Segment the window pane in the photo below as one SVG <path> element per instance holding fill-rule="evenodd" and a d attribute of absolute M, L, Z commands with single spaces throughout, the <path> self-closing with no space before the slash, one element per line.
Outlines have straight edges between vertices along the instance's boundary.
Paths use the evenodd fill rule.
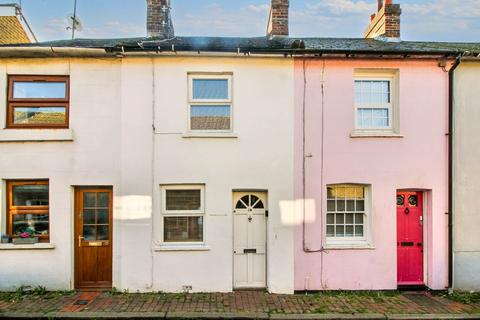
<path fill-rule="evenodd" d="M 327 226 L 327 237 L 333 237 L 335 236 L 334 232 L 335 232 L 334 226 Z"/>
<path fill-rule="evenodd" d="M 197 189 L 198 190 L 166 190 L 166 210 L 179 211 L 201 210 L 201 190 Z"/>
<path fill-rule="evenodd" d="M 13 84 L 13 97 L 17 99 L 66 99 L 66 94 L 67 84 L 64 82 L 31 82 L 15 81 Z"/>
<path fill-rule="evenodd" d="M 355 201 L 353 200 L 347 200 L 347 211 L 354 211 L 355 209 Z"/>
<path fill-rule="evenodd" d="M 327 211 L 334 211 L 336 210 L 335 201 L 336 200 L 328 200 L 327 203 Z"/>
<path fill-rule="evenodd" d="M 31 98 L 50 99 L 62 99 L 66 98 L 66 82 L 27 82 L 15 81 L 13 85 L 13 98 L 26 98 L 33 99 Z"/>
<path fill-rule="evenodd" d="M 357 111 L 357 126 L 367 128 L 380 128 L 389 127 L 390 123 L 389 116 L 389 112 L 388 108 L 375 109 L 371 108 L 358 108 Z"/>
<path fill-rule="evenodd" d="M 97 240 L 109 240 L 109 227 L 107 226 L 97 226 Z"/>
<path fill-rule="evenodd" d="M 345 200 L 337 200 L 337 211 L 345 211 Z"/>
<path fill-rule="evenodd" d="M 336 229 L 336 237 L 345 237 L 345 230 L 344 226 L 338 226 L 337 224 Z"/>
<path fill-rule="evenodd" d="M 95 195 L 97 194 L 90 192 L 87 192 L 83 193 L 83 207 L 86 208 L 92 208 L 96 207 L 95 199 Z"/>
<path fill-rule="evenodd" d="M 219 99 L 224 100 L 229 98 L 228 91 L 228 79 L 193 79 L 193 99 L 201 99 L 212 100 Z"/>
<path fill-rule="evenodd" d="M 49 202 L 49 196 L 48 185 L 18 185 L 13 187 L 13 200 L 12 202 L 13 206 L 48 206 Z"/>
<path fill-rule="evenodd" d="M 95 241 L 96 239 L 96 226 L 84 226 L 83 229 L 83 236 L 85 241 Z"/>
<path fill-rule="evenodd" d="M 363 104 L 381 104 L 390 103 L 390 81 L 386 80 L 355 80 L 355 102 L 357 106 Z"/>
<path fill-rule="evenodd" d="M 66 107 L 14 107 L 13 116 L 13 124 L 28 124 L 32 125 L 39 124 L 66 124 Z"/>
<path fill-rule="evenodd" d="M 364 231 L 363 226 L 355 226 L 355 236 L 358 237 L 363 237 L 364 233 Z"/>
<path fill-rule="evenodd" d="M 354 235 L 354 227 L 352 226 L 346 226 L 345 229 L 345 233 L 346 237 L 353 237 Z"/>
<path fill-rule="evenodd" d="M 354 222 L 354 214 L 352 214 L 348 213 L 350 214 L 346 214 L 346 224 L 353 224 Z"/>
<path fill-rule="evenodd" d="M 109 203 L 110 199 L 109 194 L 108 192 L 97 193 L 98 200 L 97 198 L 98 204 L 97 202 L 97 207 L 103 208 L 107 208 L 109 207 Z"/>
<path fill-rule="evenodd" d="M 164 242 L 199 242 L 203 241 L 203 217 L 164 217 Z"/>
<path fill-rule="evenodd" d="M 83 224 L 87 225 L 94 224 L 96 223 L 95 210 L 96 209 L 84 209 L 83 212 Z"/>
<path fill-rule="evenodd" d="M 98 209 L 97 212 L 97 224 L 109 224 L 109 210 L 107 209 Z"/>
<path fill-rule="evenodd" d="M 13 231 L 13 235 L 20 235 L 24 232 L 32 232 L 36 236 L 44 235 L 43 236 L 48 235 L 49 223 L 49 214 L 14 214 L 12 224 Z"/>
<path fill-rule="evenodd" d="M 191 107 L 191 130 L 231 130 L 231 109 L 230 105 L 195 105 Z"/>
<path fill-rule="evenodd" d="M 335 222 L 335 218 L 334 214 L 329 214 L 331 213 L 327 214 L 327 224 L 334 224 Z"/>

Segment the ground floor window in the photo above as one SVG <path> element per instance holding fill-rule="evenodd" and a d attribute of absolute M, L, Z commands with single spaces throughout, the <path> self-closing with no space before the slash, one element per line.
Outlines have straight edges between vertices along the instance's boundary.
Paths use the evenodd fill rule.
<path fill-rule="evenodd" d="M 337 185 L 327 185 L 327 204 L 326 231 L 327 241 L 341 241 L 345 242 L 354 241 L 362 241 L 366 239 L 368 228 L 367 222 L 369 217 L 367 197 L 368 191 L 368 187 L 364 185 L 343 184 Z"/>
<path fill-rule="evenodd" d="M 49 238 L 49 183 L 45 180 L 35 180 L 31 181 L 7 181 L 7 208 L 8 212 L 7 219 L 7 232 L 10 237 L 14 238 L 23 237 L 38 237 L 40 241 L 48 242 Z"/>
<path fill-rule="evenodd" d="M 165 185 L 161 187 L 162 195 L 162 204 L 163 242 L 170 243 L 196 243 L 204 241 L 204 185 Z"/>

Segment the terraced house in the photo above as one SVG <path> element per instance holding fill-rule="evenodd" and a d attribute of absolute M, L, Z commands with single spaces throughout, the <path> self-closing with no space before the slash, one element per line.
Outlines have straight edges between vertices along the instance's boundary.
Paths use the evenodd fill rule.
<path fill-rule="evenodd" d="M 227 292 L 237 289 L 265 289 L 279 294 L 307 290 L 362 289 L 394 289 L 400 286 L 422 285 L 439 290 L 449 286 L 449 148 L 449 70 L 459 55 L 477 50 L 475 45 L 401 41 L 400 36 L 400 6 L 379 0 L 378 11 L 362 39 L 291 38 L 288 31 L 289 0 L 272 0 L 267 36 L 242 38 L 184 37 L 174 35 L 169 0 L 147 0 L 147 37 L 127 39 L 83 39 L 25 44 L 8 44 L 0 47 L 0 138 L 0 233 L 4 235 L 0 247 L 0 289 L 7 290 L 23 285 L 42 285 L 50 289 L 128 289 L 133 291 L 200 292 Z"/>

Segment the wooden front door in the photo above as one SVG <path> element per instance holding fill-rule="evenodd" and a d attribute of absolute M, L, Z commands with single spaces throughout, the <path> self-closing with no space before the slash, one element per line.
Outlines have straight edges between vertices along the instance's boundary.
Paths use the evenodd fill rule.
<path fill-rule="evenodd" d="M 75 236 L 74 240 L 75 246 L 75 288 L 80 289 L 95 290 L 110 289 L 112 285 L 112 190 L 111 188 L 77 188 L 75 194 Z"/>
<path fill-rule="evenodd" d="M 423 255 L 423 196 L 422 192 L 397 192 L 397 278 L 399 286 L 410 285 L 424 285 Z"/>
<path fill-rule="evenodd" d="M 234 289 L 251 288 L 266 288 L 266 218 L 267 208 L 266 193 L 260 193 L 239 193 L 234 193 Z"/>

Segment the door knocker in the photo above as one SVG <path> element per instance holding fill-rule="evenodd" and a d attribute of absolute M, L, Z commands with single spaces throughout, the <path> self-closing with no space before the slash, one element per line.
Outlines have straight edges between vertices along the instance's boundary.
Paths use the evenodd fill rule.
<path fill-rule="evenodd" d="M 248 218 L 249 223 L 250 222 L 252 221 L 252 217 L 250 215 Z"/>
<path fill-rule="evenodd" d="M 407 214 L 407 216 L 410 212 L 409 208 L 406 208 L 405 210 L 405 214 Z"/>

